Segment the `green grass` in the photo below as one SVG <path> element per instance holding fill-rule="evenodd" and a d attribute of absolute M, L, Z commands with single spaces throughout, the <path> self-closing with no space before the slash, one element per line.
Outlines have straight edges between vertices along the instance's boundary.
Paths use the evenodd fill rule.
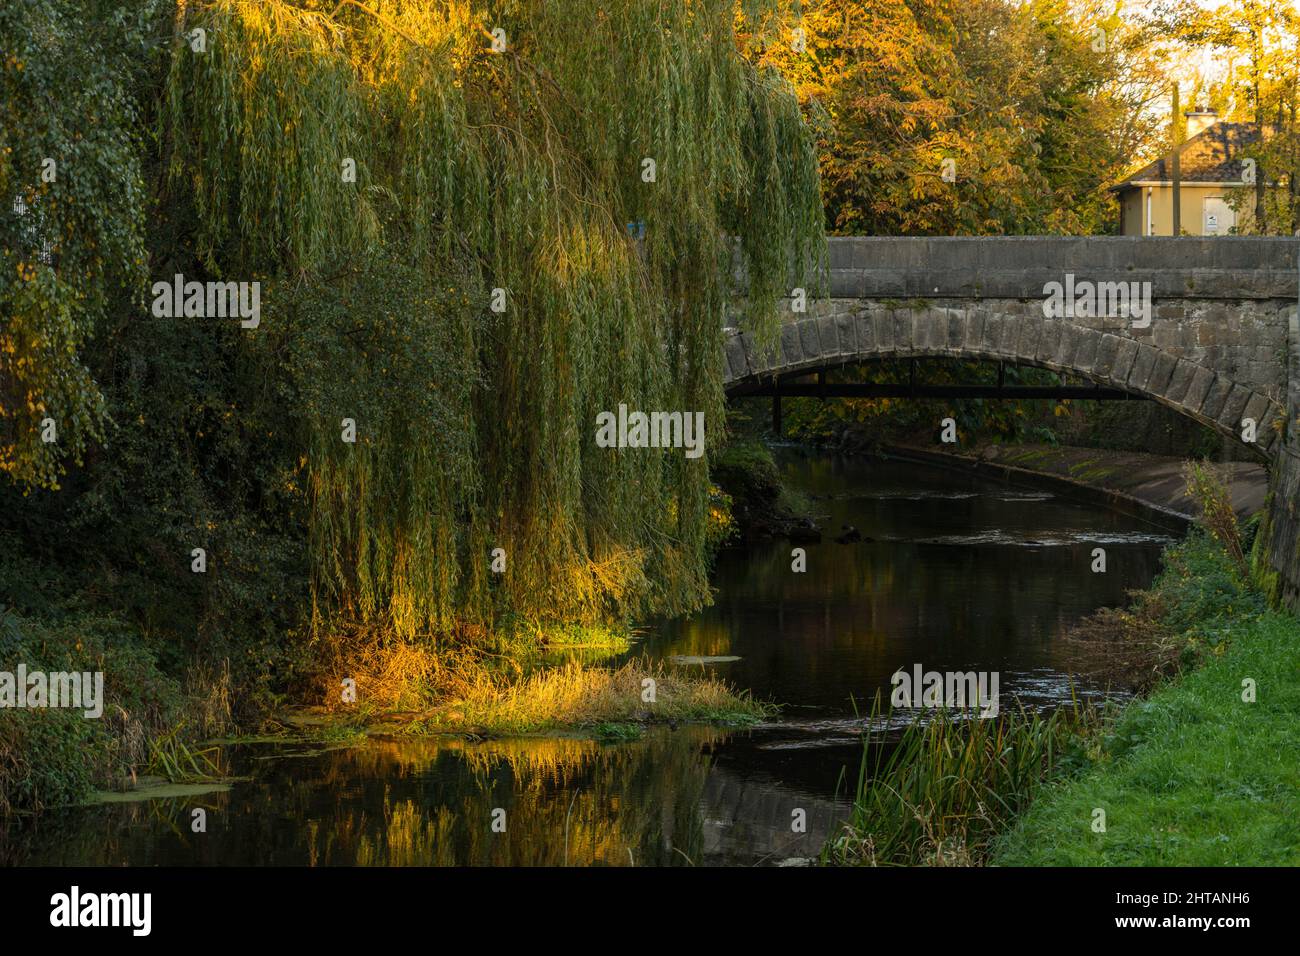
<path fill-rule="evenodd" d="M 1203 539 L 1188 542 L 1158 586 L 1183 596 L 1172 615 L 1202 665 L 1124 709 L 1108 732 L 1099 759 L 1077 778 L 1050 783 L 1023 816 L 997 840 L 991 860 L 996 865 L 1209 866 L 1300 864 L 1300 622 L 1291 614 L 1261 609 L 1257 597 L 1226 576 L 1223 556 L 1210 557 Z M 1244 679 L 1256 681 L 1256 702 L 1242 701 Z M 1105 833 L 1092 830 L 1095 809 L 1105 810 Z"/>
<path fill-rule="evenodd" d="M 616 722 L 602 722 L 591 728 L 593 735 L 601 741 L 613 743 L 637 740 L 644 736 L 644 726 L 638 723 Z"/>
<path fill-rule="evenodd" d="M 527 625 L 520 623 L 510 637 L 522 640 L 529 646 L 540 646 L 550 650 L 591 649 L 620 653 L 631 649 L 634 635 L 629 628 L 601 624 L 570 624 Z"/>

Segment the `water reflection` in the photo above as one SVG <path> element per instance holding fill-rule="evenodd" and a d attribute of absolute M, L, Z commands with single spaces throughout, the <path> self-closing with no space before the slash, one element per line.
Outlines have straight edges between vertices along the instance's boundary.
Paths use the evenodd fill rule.
<path fill-rule="evenodd" d="M 835 811 L 828 801 L 789 789 L 774 779 L 755 784 L 714 766 L 711 751 L 726 735 L 712 728 L 688 727 L 675 731 L 657 729 L 640 740 L 616 745 L 566 738 L 501 740 L 470 744 L 457 740 L 375 740 L 362 747 L 269 756 L 267 746 L 233 747 L 233 766 L 255 778 L 227 792 L 196 800 L 162 800 L 58 811 L 15 839 L 10 862 L 50 865 L 648 865 L 757 862 L 817 854 Z M 190 824 L 195 806 L 207 809 L 208 832 L 192 834 Z M 805 834 L 790 831 L 793 810 L 802 809 L 809 820 Z"/>
<path fill-rule="evenodd" d="M 1145 586 L 1158 568 L 1160 551 L 1172 533 L 1127 516 L 1068 501 L 1041 491 L 1024 491 L 978 478 L 895 462 L 858 462 L 824 458 L 793 458 L 784 465 L 791 481 L 809 492 L 828 529 L 854 526 L 864 540 L 842 545 L 830 537 L 807 548 L 807 572 L 791 571 L 791 546 L 784 542 L 722 555 L 715 570 L 716 604 L 694 618 L 664 623 L 645 643 L 653 655 L 739 656 L 741 660 L 709 668 L 761 694 L 825 715 L 852 713 L 852 701 L 868 701 L 898 667 L 920 662 L 935 670 L 999 670 L 1003 690 L 1035 702 L 1051 702 L 1069 694 L 1068 657 L 1059 640 L 1062 631 L 1096 606 L 1123 603 L 1128 589 Z M 1107 573 L 1092 573 L 1092 551 L 1098 546 L 1107 550 Z"/>
<path fill-rule="evenodd" d="M 862 541 L 807 545 L 807 572 L 793 573 L 788 541 L 723 553 L 715 568 L 716 605 L 691 618 L 655 624 L 632 653 L 695 661 L 672 666 L 707 670 L 785 706 L 779 720 L 750 731 L 729 733 L 707 728 L 656 729 L 639 740 L 614 744 L 569 738 L 523 739 L 468 743 L 457 740 L 376 740 L 359 747 L 325 751 L 263 746 L 232 747 L 232 766 L 253 780 L 203 798 L 70 809 L 52 814 L 0 846 L 2 861 L 49 864 L 474 865 L 685 865 L 689 863 L 767 863 L 814 856 L 846 806 L 842 796 L 861 758 L 862 713 L 899 667 L 999 672 L 1003 705 L 1045 706 L 1105 689 L 1073 678 L 1061 635 L 1068 626 L 1096 606 L 1123 602 L 1126 590 L 1148 585 L 1169 532 L 1130 517 L 1034 491 L 918 465 L 790 455 L 782 462 L 789 480 L 810 495 L 827 528 L 855 527 Z M 191 812 L 200 805 L 208 810 L 208 833 L 191 833 Z M 1106 548 L 1107 573 L 1091 573 L 1092 550 Z M 504 811 L 504 832 L 493 832 L 493 811 Z M 802 813 L 806 828 L 791 828 Z"/>

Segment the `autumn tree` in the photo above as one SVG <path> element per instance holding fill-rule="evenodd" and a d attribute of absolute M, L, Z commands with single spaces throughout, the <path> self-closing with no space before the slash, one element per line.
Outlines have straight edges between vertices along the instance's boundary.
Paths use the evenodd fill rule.
<path fill-rule="evenodd" d="M 828 228 L 843 234 L 961 234 L 1082 233 L 1103 231 L 1111 217 L 1107 187 L 1151 128 L 1137 117 L 1145 90 L 1130 68 L 1138 45 L 1134 29 L 1102 3 L 1037 0 L 1023 4 L 986 0 L 957 4 L 935 0 L 888 0 L 870 4 L 823 0 L 786 11 L 781 27 L 747 35 L 747 51 L 760 62 L 776 64 L 792 81 L 818 131 Z"/>
<path fill-rule="evenodd" d="M 1234 98 L 1234 112 L 1250 119 L 1259 134 L 1248 155 L 1257 162 L 1248 229 L 1258 234 L 1294 234 L 1300 227 L 1296 174 L 1300 171 L 1300 129 L 1297 125 L 1297 96 L 1300 79 L 1300 20 L 1293 5 L 1279 0 L 1244 0 L 1203 12 L 1192 23 L 1192 37 L 1216 46 L 1230 58 L 1227 84 Z"/>

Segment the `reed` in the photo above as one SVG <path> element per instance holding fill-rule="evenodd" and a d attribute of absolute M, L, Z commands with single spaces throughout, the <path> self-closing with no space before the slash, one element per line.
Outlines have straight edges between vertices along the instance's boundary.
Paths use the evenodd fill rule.
<path fill-rule="evenodd" d="M 1020 709 L 986 720 L 975 715 L 939 709 L 930 719 L 909 724 L 897 740 L 888 740 L 884 729 L 867 733 L 851 817 L 823 850 L 823 861 L 844 865 L 979 865 L 987 858 L 992 840 L 1029 804 L 1047 778 L 1083 763 L 1080 758 L 1099 719 L 1096 709 L 1076 701 L 1074 706 L 1043 714 Z M 887 728 L 890 723 L 876 702 L 868 726 Z"/>
<path fill-rule="evenodd" d="M 165 777 L 171 783 L 188 783 L 209 781 L 224 776 L 215 758 L 219 751 L 218 747 L 192 748 L 181 737 L 184 726 L 182 722 L 165 734 L 149 741 L 150 759 L 147 772 Z"/>

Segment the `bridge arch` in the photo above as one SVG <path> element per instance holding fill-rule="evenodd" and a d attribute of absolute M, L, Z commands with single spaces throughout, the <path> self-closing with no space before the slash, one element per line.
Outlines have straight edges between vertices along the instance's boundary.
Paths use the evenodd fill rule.
<path fill-rule="evenodd" d="M 1089 327 L 1065 319 L 1043 318 L 1040 302 L 974 302 L 961 306 L 936 306 L 919 299 L 911 304 L 873 301 L 832 300 L 813 315 L 789 315 L 774 350 L 763 351 L 750 333 L 725 329 L 725 391 L 729 397 L 738 396 L 786 375 L 803 374 L 881 359 L 919 357 L 990 360 L 1039 367 L 1077 375 L 1096 383 L 1158 402 L 1239 442 L 1244 418 L 1256 421 L 1257 443 L 1247 446 L 1271 463 L 1280 442 L 1285 411 L 1269 394 L 1232 376 L 1125 334 L 1121 330 Z"/>

